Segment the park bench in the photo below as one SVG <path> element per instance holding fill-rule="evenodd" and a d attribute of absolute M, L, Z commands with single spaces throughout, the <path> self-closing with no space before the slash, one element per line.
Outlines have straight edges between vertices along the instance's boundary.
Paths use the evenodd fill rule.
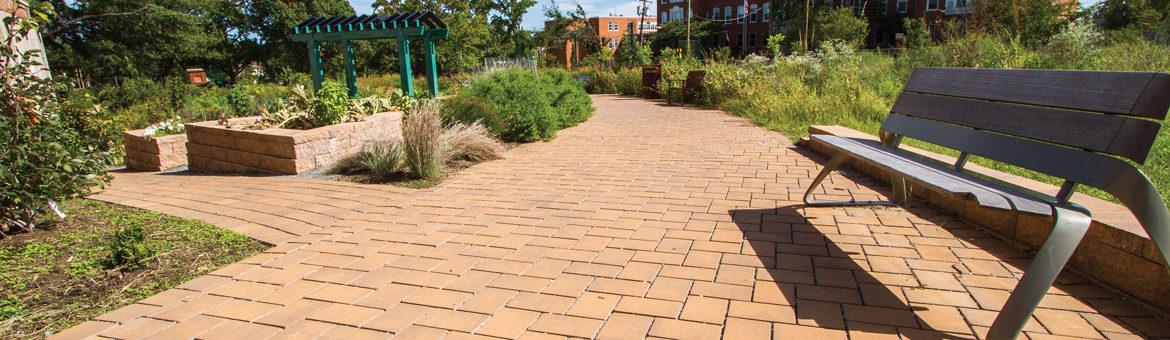
<path fill-rule="evenodd" d="M 1092 220 L 1089 210 L 1068 201 L 1079 184 L 1103 189 L 1127 206 L 1153 241 L 1166 262 L 1170 264 L 1170 212 L 1156 189 L 1142 172 L 1122 158 L 1143 164 L 1170 106 L 1170 75 L 1162 73 L 940 68 L 914 69 L 881 127 L 878 142 L 827 135 L 814 135 L 810 137 L 836 151 L 803 196 L 808 206 L 896 204 L 904 203 L 910 196 L 910 184 L 954 194 L 956 198 L 971 200 L 982 206 L 1047 216 L 1055 220 L 1053 229 L 991 326 L 986 339 L 1015 339 L 1084 236 Z M 830 202 L 809 200 L 820 184 L 837 166 L 850 157 L 864 158 L 889 173 L 893 188 L 890 201 L 852 201 Z M 1055 197 L 979 178 L 962 171 L 971 154 L 1064 179 L 1064 183 Z M 898 149 L 903 138 L 915 139 L 960 151 L 956 164 L 939 165 Z"/>
<path fill-rule="evenodd" d="M 680 87 L 669 87 L 667 93 L 667 104 L 670 104 L 671 97 L 669 92 L 676 91 L 681 93 L 680 104 L 681 106 L 685 106 L 686 98 L 686 94 L 689 92 L 698 92 L 702 90 L 702 84 L 705 78 L 706 70 L 694 70 L 689 72 L 685 81 L 684 86 Z"/>

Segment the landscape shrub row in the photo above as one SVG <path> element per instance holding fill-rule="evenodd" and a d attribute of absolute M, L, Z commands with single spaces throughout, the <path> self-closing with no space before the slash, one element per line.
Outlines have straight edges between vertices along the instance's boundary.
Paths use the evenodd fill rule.
<path fill-rule="evenodd" d="M 591 100 L 580 81 L 572 74 L 564 70 L 553 69 L 542 71 L 538 74 L 530 70 L 513 69 L 480 76 L 471 80 L 470 85 L 451 98 L 444 100 L 442 115 L 446 122 L 481 123 L 500 139 L 512 142 L 528 142 L 553 139 L 559 130 L 576 125 L 588 119 L 594 111 Z"/>

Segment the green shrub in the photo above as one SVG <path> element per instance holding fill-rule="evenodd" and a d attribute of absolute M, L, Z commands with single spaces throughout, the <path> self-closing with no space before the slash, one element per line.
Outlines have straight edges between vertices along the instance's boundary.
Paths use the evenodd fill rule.
<path fill-rule="evenodd" d="M 5 105 L 0 105 L 0 166 L 0 231 L 19 230 L 31 230 L 38 215 L 55 207 L 55 203 L 90 193 L 90 188 L 107 183 L 111 178 L 106 175 L 107 151 L 77 141 L 85 140 L 62 122 L 63 111 L 57 91 L 48 79 L 41 78 L 29 72 L 37 65 L 39 51 L 16 51 L 11 48 L 2 48 L 0 52 L 0 60 L 8 61 L 0 65 L 0 98 L 8 98 Z M 10 17 L 0 24 L 8 34 L 4 39 L 8 46 L 16 46 L 37 24 L 18 17 Z M 33 18 L 44 18 L 33 14 Z"/>
<path fill-rule="evenodd" d="M 345 86 L 332 82 L 328 82 L 323 85 L 322 89 L 317 92 L 309 105 L 308 113 L 313 126 L 324 126 L 336 124 L 342 122 L 346 118 L 351 99 Z"/>
<path fill-rule="evenodd" d="M 107 269 L 118 269 L 122 271 L 132 271 L 142 267 L 144 261 L 154 256 L 155 250 L 147 245 L 145 232 L 141 224 L 131 220 L 124 220 L 120 222 L 131 224 L 114 232 L 111 239 L 106 246 L 110 252 L 106 259 L 101 264 Z"/>
<path fill-rule="evenodd" d="M 439 114 L 439 106 L 435 103 L 420 103 L 407 113 L 403 120 L 402 128 L 404 159 L 407 168 L 416 176 L 423 179 L 433 179 L 441 175 L 444 163 L 441 139 L 441 120 Z"/>
<path fill-rule="evenodd" d="M 485 111 L 481 113 L 455 112 L 448 111 L 447 117 L 468 123 L 472 122 L 464 119 L 476 117 L 499 117 L 499 129 L 491 131 L 498 137 L 506 141 L 525 142 L 551 139 L 562 126 L 563 120 L 553 108 L 555 90 L 549 88 L 549 84 L 531 71 L 514 69 L 492 73 L 473 80 L 470 86 L 459 93 L 457 97 L 464 97 L 461 104 L 453 105 L 452 109 L 467 109 L 480 105 L 468 105 L 477 101 Z"/>
<path fill-rule="evenodd" d="M 574 126 L 587 120 L 592 114 L 594 110 L 591 99 L 581 86 L 580 81 L 567 71 L 556 69 L 544 71 L 540 78 L 542 82 L 546 84 L 547 95 L 551 100 L 550 104 L 554 113 L 558 118 L 560 125 L 555 127 L 548 139 L 555 137 L 555 131 L 568 127 Z"/>
<path fill-rule="evenodd" d="M 614 82 L 614 87 L 617 94 L 628 96 L 641 96 L 643 88 L 642 85 L 642 70 L 639 68 L 626 68 L 622 69 L 618 69 L 615 73 Z"/>

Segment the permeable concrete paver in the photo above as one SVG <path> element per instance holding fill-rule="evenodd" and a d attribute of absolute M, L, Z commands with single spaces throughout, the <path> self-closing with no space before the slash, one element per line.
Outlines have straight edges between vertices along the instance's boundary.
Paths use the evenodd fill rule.
<path fill-rule="evenodd" d="M 347 337 L 666 338 L 981 338 L 1031 257 L 967 223 L 916 203 L 900 208 L 805 208 L 797 202 L 825 158 L 792 145 L 787 138 L 720 111 L 673 107 L 633 98 L 593 96 L 598 112 L 586 123 L 561 131 L 553 141 L 527 144 L 510 151 L 510 158 L 476 165 L 446 179 L 440 186 L 421 190 L 295 178 L 141 173 L 117 173 L 113 184 L 94 198 L 210 222 L 274 245 L 265 252 L 143 301 L 136 309 L 117 311 L 58 334 L 60 338 L 223 337 Z M 1127 338 L 1168 336 L 1169 323 L 1103 289 L 1070 274 L 1060 279 L 1025 330 L 1025 337 Z M 847 171 L 832 175 L 817 199 L 871 199 L 887 193 L 881 184 Z"/>

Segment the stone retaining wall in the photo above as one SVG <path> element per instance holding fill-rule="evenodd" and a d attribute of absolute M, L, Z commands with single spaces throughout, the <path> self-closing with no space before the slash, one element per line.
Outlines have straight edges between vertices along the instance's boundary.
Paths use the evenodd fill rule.
<path fill-rule="evenodd" d="M 359 151 L 363 142 L 368 140 L 401 138 L 401 112 L 386 112 L 366 117 L 364 121 L 339 124 L 306 130 L 280 129 L 246 130 L 242 128 L 256 121 L 255 117 L 232 119 L 228 128 L 213 121 L 187 124 L 189 168 L 193 171 L 232 173 L 253 173 L 296 174 L 334 163 Z"/>
<path fill-rule="evenodd" d="M 128 169 L 143 171 L 159 171 L 182 166 L 187 164 L 187 136 L 183 134 L 177 134 L 148 139 L 143 136 L 144 130 L 124 131 L 123 136 L 125 149 L 124 162 Z"/>
<path fill-rule="evenodd" d="M 1164 312 L 1170 312 L 1170 272 L 1152 240 L 1148 237 L 1127 208 L 1121 205 L 1078 193 L 1070 200 L 1089 209 L 1094 219 L 1086 235 L 1074 253 L 1065 269 L 1084 276 L 1132 296 Z M 916 186 L 911 192 L 914 197 L 920 198 L 935 207 L 981 225 L 1006 240 L 1035 252 L 1052 231 L 1054 221 L 1052 217 L 984 207 L 970 200 L 962 199 L 951 193 L 934 190 L 925 186 Z M 1054 195 L 1060 189 L 1054 186 L 971 164 L 964 168 L 972 172 L 1050 195 Z M 809 126 L 809 134 L 824 134 L 876 140 L 875 136 L 838 126 Z M 852 168 L 884 181 L 889 178 L 889 173 L 867 160 L 851 158 L 845 162 Z M 954 158 L 903 146 L 909 151 L 950 164 L 954 164 Z M 805 145 L 818 152 L 829 155 L 836 151 L 820 143 L 805 139 Z"/>

